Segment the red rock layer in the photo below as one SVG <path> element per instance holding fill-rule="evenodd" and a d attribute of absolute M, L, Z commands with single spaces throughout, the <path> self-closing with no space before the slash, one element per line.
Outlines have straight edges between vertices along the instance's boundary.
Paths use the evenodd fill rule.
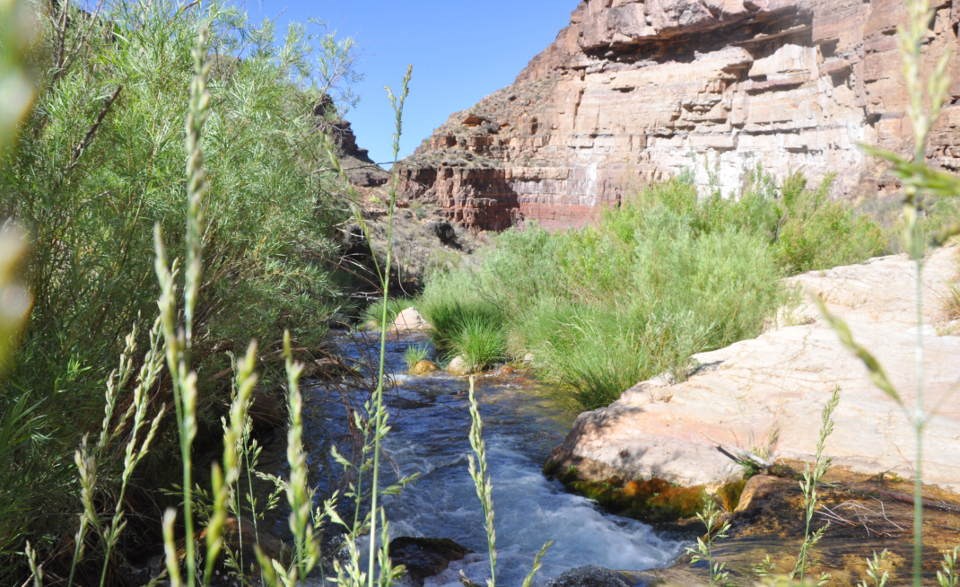
<path fill-rule="evenodd" d="M 880 166 L 861 151 L 860 142 L 909 153 L 911 137 L 895 31 L 906 15 L 902 0 L 584 0 L 573 14 L 571 24 L 520 74 L 514 84 L 487 97 L 471 109 L 452 115 L 402 166 L 404 195 L 435 200 L 456 220 L 480 229 L 499 229 L 527 218 L 558 227 L 582 224 L 645 183 L 684 172 L 692 173 L 698 185 L 731 193 L 739 189 L 746 174 L 760 165 L 777 176 L 800 170 L 816 181 L 835 173 L 834 193 L 839 197 L 871 196 L 888 189 Z M 951 99 L 930 142 L 929 161 L 948 170 L 960 170 L 960 60 L 953 59 Z M 957 53 L 960 0 L 940 0 L 930 29 L 928 70 L 943 51 Z"/>

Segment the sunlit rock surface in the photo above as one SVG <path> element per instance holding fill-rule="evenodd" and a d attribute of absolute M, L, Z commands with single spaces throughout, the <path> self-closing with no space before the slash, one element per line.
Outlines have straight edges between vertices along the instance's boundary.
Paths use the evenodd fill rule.
<path fill-rule="evenodd" d="M 890 256 L 860 264 L 804 274 L 791 279 L 808 295 L 822 295 L 832 313 L 845 319 L 857 341 L 877 357 L 902 397 L 904 410 L 872 384 L 864 366 L 847 351 L 810 301 L 782 318 L 783 325 L 772 327 L 759 337 L 695 356 L 698 367 L 686 381 L 673 384 L 663 380 L 645 381 L 624 392 L 619 400 L 608 407 L 579 415 L 572 431 L 551 457 L 552 468 L 583 479 L 660 479 L 686 486 L 715 486 L 743 475 L 743 469 L 716 449 L 721 445 L 731 452 L 741 450 L 775 459 L 812 461 L 817 442 L 822 410 L 835 386 L 840 386 L 840 403 L 834 414 L 835 430 L 826 443 L 826 454 L 832 458 L 834 466 L 865 474 L 892 474 L 909 479 L 914 475 L 914 436 L 907 417 L 912 413 L 916 389 L 915 363 L 917 338 L 913 264 L 905 256 Z M 960 488 L 960 336 L 943 334 L 948 327 L 942 310 L 952 283 L 957 283 L 958 247 L 935 250 L 926 263 L 923 275 L 923 315 L 924 379 L 927 408 L 933 412 L 925 434 L 924 482 L 959 494 Z"/>
<path fill-rule="evenodd" d="M 911 140 L 895 30 L 905 17 L 905 3 L 896 0 L 585 0 L 573 13 L 570 25 L 507 87 L 449 118 L 402 166 L 404 196 L 435 201 L 451 219 L 479 229 L 501 229 L 529 218 L 553 228 L 589 223 L 603 206 L 615 205 L 642 184 L 689 170 L 703 188 L 718 187 L 728 194 L 739 189 L 746 173 L 760 165 L 779 176 L 799 170 L 816 180 L 835 172 L 834 197 L 874 197 L 892 188 L 879 166 L 858 147 L 861 142 L 909 153 Z M 959 169 L 960 82 L 955 82 L 944 114 L 929 143 L 929 162 L 951 170 Z M 960 0 L 940 0 L 927 45 L 934 57 L 946 51 L 956 53 Z M 953 59 L 953 80 L 960 80 L 960 60 Z"/>

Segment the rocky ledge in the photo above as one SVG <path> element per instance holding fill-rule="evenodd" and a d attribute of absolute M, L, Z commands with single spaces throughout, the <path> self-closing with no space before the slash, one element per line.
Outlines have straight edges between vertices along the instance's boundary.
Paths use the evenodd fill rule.
<path fill-rule="evenodd" d="M 905 3 L 896 0 L 584 0 L 574 12 L 569 27 L 519 75 L 514 84 L 487 97 L 466 111 L 455 113 L 402 164 L 402 189 L 407 198 L 434 201 L 450 219 L 478 229 L 499 230 L 527 218 L 555 228 L 583 224 L 646 182 L 693 170 L 698 184 L 733 192 L 741 187 L 745 173 L 761 165 L 779 177 L 800 169 L 815 181 L 836 172 L 835 197 L 873 197 L 891 188 L 880 167 L 857 146 L 862 142 L 909 153 L 911 130 L 905 115 L 907 97 L 901 77 L 895 27 L 905 19 Z M 951 171 L 960 168 L 960 59 L 951 64 L 954 83 L 946 110 L 929 143 L 928 161 Z M 930 63 L 944 51 L 956 53 L 960 0 L 939 0 L 929 36 Z"/>
<path fill-rule="evenodd" d="M 840 388 L 840 402 L 834 413 L 835 429 L 825 444 L 839 485 L 832 485 L 826 517 L 834 516 L 840 550 L 850 556 L 849 546 L 859 544 L 855 561 L 866 544 L 879 549 L 909 544 L 911 500 L 908 480 L 914 476 L 914 441 L 908 415 L 915 398 L 915 351 L 919 333 L 924 345 L 925 403 L 934 413 L 926 428 L 923 472 L 931 520 L 946 516 L 930 533 L 931 554 L 957 540 L 960 523 L 960 343 L 960 322 L 945 311 L 960 270 L 960 246 L 935 250 L 926 260 L 922 284 L 924 327 L 917 333 L 913 265 L 904 255 L 873 259 L 867 263 L 804 274 L 790 279 L 806 299 L 820 295 L 830 311 L 847 322 L 856 340 L 878 358 L 908 407 L 902 409 L 872 384 L 867 370 L 843 346 L 811 300 L 785 312 L 760 337 L 694 356 L 695 366 L 685 381 L 675 382 L 660 378 L 639 383 L 608 407 L 581 414 L 564 443 L 554 451 L 545 469 L 575 488 L 620 511 L 660 522 L 692 515 L 704 493 L 715 493 L 741 527 L 736 534 L 745 543 L 766 529 L 776 534 L 801 519 L 796 478 L 814 458 L 823 408 L 836 386 Z M 764 474 L 743 480 L 752 469 L 764 469 Z M 753 462 L 747 467 L 729 456 Z M 783 535 L 776 539 L 782 553 Z"/>

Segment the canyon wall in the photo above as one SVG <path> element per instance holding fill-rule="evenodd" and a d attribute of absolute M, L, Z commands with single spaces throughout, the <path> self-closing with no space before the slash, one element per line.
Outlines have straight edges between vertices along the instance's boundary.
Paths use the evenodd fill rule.
<path fill-rule="evenodd" d="M 905 113 L 906 101 L 895 27 L 906 18 L 902 0 L 583 0 L 553 44 L 532 60 L 512 85 L 455 114 L 401 164 L 403 196 L 436 201 L 451 219 L 482 230 L 499 230 L 529 218 L 549 227 L 577 226 L 589 221 L 605 206 L 614 206 L 645 183 L 686 172 L 705 190 L 719 187 L 725 195 L 738 191 L 746 174 L 760 165 L 778 177 L 799 170 L 815 181 L 835 173 L 833 196 L 854 199 L 888 193 L 895 188 L 881 166 L 864 154 L 857 144 L 874 144 L 903 153 L 910 153 L 912 131 Z M 960 169 L 960 81 L 955 81 L 944 113 L 931 138 L 927 159 L 936 166 L 955 171 Z M 928 38 L 929 70 L 942 52 L 957 53 L 960 0 L 934 0 L 937 7 Z M 952 79 L 960 79 L 960 58 L 951 62 Z"/>

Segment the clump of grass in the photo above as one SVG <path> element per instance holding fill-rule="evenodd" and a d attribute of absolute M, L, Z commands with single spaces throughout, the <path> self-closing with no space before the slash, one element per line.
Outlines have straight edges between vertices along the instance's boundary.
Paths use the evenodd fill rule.
<path fill-rule="evenodd" d="M 949 296 L 946 307 L 947 316 L 949 320 L 960 320 L 960 285 L 955 285 L 950 288 Z"/>
<path fill-rule="evenodd" d="M 597 226 L 553 235 L 535 226 L 506 232 L 474 262 L 430 277 L 419 304 L 434 328 L 434 340 L 440 352 L 457 353 L 464 345 L 464 326 L 483 331 L 485 339 L 493 340 L 492 331 L 499 328 L 508 357 L 519 358 L 530 352 L 536 357 L 535 367 L 542 378 L 556 384 L 563 396 L 588 409 L 606 405 L 635 382 L 666 372 L 681 380 L 686 374 L 690 355 L 758 334 L 764 322 L 787 297 L 779 279 L 790 272 L 859 259 L 876 252 L 882 239 L 865 236 L 881 234 L 875 225 L 856 219 L 850 209 L 825 201 L 826 187 L 811 191 L 801 179 L 793 178 L 780 186 L 766 176 L 737 202 L 713 198 L 700 200 L 693 185 L 676 180 L 649 187 L 621 209 L 608 212 Z M 821 247 L 835 252 L 835 258 L 810 253 Z M 859 247 L 838 244 L 855 239 Z M 799 228 L 806 226 L 817 231 L 807 234 Z M 850 229 L 859 236 L 849 240 Z"/>
<path fill-rule="evenodd" d="M 874 552 L 873 556 L 867 559 L 867 568 L 866 572 L 867 578 L 858 582 L 858 587 L 885 587 L 891 578 L 889 572 L 885 567 L 887 566 L 889 557 L 889 551 L 885 549 L 879 553 Z"/>
<path fill-rule="evenodd" d="M 506 343 L 502 329 L 478 317 L 474 316 L 463 320 L 459 327 L 452 345 L 452 352 L 464 358 L 471 371 L 480 371 L 501 360 L 505 356 Z"/>
<path fill-rule="evenodd" d="M 393 324 L 398 314 L 412 305 L 409 300 L 401 298 L 379 298 L 373 302 L 364 310 L 363 317 L 363 322 L 374 325 L 378 330 L 385 315 L 387 327 Z"/>
<path fill-rule="evenodd" d="M 958 559 L 960 559 L 960 545 L 951 551 L 944 553 L 941 563 L 941 568 L 937 571 L 936 578 L 940 587 L 957 587 L 960 583 L 960 565 L 958 565 Z"/>
<path fill-rule="evenodd" d="M 411 345 L 406 348 L 404 352 L 404 359 L 408 369 L 412 369 L 420 362 L 428 359 L 431 350 L 427 347 L 422 345 Z"/>
<path fill-rule="evenodd" d="M 690 557 L 691 564 L 706 562 L 710 576 L 710 584 L 723 586 L 729 584 L 730 573 L 723 562 L 717 561 L 713 553 L 714 542 L 727 537 L 730 529 L 730 521 L 723 520 L 723 516 L 715 500 L 707 495 L 704 499 L 701 511 L 697 513 L 697 518 L 705 527 L 705 534 L 697 538 L 696 546 L 687 548 L 686 552 Z"/>
<path fill-rule="evenodd" d="M 813 518 L 819 503 L 817 488 L 831 463 L 831 459 L 824 454 L 826 440 L 832 434 L 834 426 L 832 415 L 839 402 L 840 390 L 837 386 L 822 411 L 821 424 L 817 442 L 813 467 L 808 466 L 803 474 L 800 486 L 803 495 L 804 513 L 804 534 L 797 560 L 790 578 L 804 582 L 809 561 L 810 552 L 822 538 L 829 526 L 829 522 L 814 531 L 812 527 Z"/>

